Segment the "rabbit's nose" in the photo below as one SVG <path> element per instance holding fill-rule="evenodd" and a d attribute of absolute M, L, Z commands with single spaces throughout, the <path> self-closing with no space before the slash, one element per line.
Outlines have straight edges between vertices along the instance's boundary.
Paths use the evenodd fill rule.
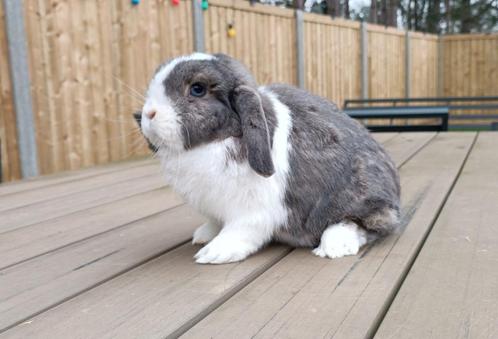
<path fill-rule="evenodd" d="M 154 119 L 155 115 L 156 117 L 156 112 L 155 110 L 151 110 L 147 112 L 146 111 L 145 116 L 151 120 Z"/>

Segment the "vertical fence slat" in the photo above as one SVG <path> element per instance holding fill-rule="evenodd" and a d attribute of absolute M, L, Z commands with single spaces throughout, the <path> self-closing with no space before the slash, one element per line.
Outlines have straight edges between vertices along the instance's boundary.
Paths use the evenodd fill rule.
<path fill-rule="evenodd" d="M 305 83 L 304 62 L 305 64 L 304 55 L 304 48 L 305 50 L 304 41 L 304 27 L 303 12 L 300 10 L 296 10 L 295 14 L 296 26 L 296 54 L 297 76 L 297 83 L 298 87 L 303 88 L 305 87 Z"/>
<path fill-rule="evenodd" d="M 361 99 L 369 99 L 369 90 L 368 86 L 369 82 L 368 72 L 369 74 L 368 55 L 368 35 L 367 26 L 366 22 L 362 21 L 360 28 L 360 57 L 361 61 L 360 65 L 361 73 Z"/>

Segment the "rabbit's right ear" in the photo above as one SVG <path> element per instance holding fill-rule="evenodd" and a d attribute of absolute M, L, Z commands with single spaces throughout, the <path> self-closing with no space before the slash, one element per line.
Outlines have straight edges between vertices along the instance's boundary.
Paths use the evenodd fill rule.
<path fill-rule="evenodd" d="M 259 93 L 254 89 L 248 86 L 242 85 L 234 89 L 232 101 L 236 112 L 239 115 L 242 129 L 242 141 L 246 148 L 248 153 L 248 160 L 251 167 L 261 176 L 268 177 L 274 174 L 274 166 L 271 155 L 271 139 L 267 121 Z"/>

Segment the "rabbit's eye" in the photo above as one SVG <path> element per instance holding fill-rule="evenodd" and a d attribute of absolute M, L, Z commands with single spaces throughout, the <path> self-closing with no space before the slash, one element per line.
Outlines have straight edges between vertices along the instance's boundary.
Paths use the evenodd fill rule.
<path fill-rule="evenodd" d="M 203 97 L 206 93 L 206 87 L 204 84 L 200 83 L 195 83 L 191 85 L 190 90 L 190 94 L 195 97 Z"/>

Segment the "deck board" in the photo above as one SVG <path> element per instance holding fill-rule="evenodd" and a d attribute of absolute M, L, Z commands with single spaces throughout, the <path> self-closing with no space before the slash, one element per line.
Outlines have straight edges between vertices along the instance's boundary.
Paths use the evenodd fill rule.
<path fill-rule="evenodd" d="M 242 263 L 219 266 L 205 266 L 194 264 L 192 256 L 198 248 L 190 245 L 183 245 L 177 249 L 89 291 L 69 301 L 34 318 L 28 326 L 19 326 L 9 330 L 7 334 L 29 336 L 35 333 L 39 335 L 62 336 L 66 328 L 80 327 L 82 336 L 97 336 L 101 333 L 123 337 L 130 336 L 137 331 L 148 337 L 155 336 L 157 330 L 162 336 L 173 333 L 182 333 L 283 257 L 291 250 L 284 246 L 273 246 Z M 90 264 L 83 272 L 92 272 L 83 279 L 80 272 L 69 277 L 78 281 L 84 280 L 83 284 L 78 284 L 67 293 L 54 294 L 49 292 L 56 290 L 62 283 L 67 284 L 67 277 L 59 278 L 61 272 L 44 273 L 47 284 L 38 288 L 28 285 L 21 287 L 10 293 L 20 296 L 10 306 L 16 307 L 16 313 L 11 310 L 5 314 L 11 318 L 4 323 L 6 327 L 23 320 L 30 314 L 34 314 L 67 298 L 102 282 L 110 278 L 104 272 L 116 266 L 113 252 L 107 245 L 106 253 L 113 253 L 99 261 L 97 267 L 108 261 L 108 264 L 94 274 L 95 266 Z M 10 285 L 32 272 L 36 272 L 38 267 L 49 267 L 64 258 L 69 258 L 72 268 L 82 266 L 78 255 L 70 255 L 82 245 L 78 243 L 49 254 L 10 268 Z M 398 161 L 403 161 L 425 144 L 427 137 L 421 134 L 412 138 L 403 137 L 386 149 L 395 148 L 398 155 Z M 84 252 L 103 248 L 100 235 L 88 241 L 89 246 Z M 130 268 L 154 254 L 148 252 L 134 258 L 134 263 L 128 263 Z M 114 324 L 112 318 L 124 311 L 127 322 L 121 324 Z M 143 326 L 149 325 L 145 328 L 130 328 L 129 325 L 145 318 L 149 319 Z M 182 228 L 183 240 L 188 239 L 195 224 Z M 160 251 L 162 239 L 149 235 L 155 245 L 156 253 Z M 158 306 L 161 305 L 162 316 L 168 317 L 168 322 L 158 322 Z M 151 281 L 156 275 L 161 288 L 150 288 Z M 82 313 L 89 301 L 94 305 L 91 309 L 99 311 Z M 104 234 L 108 240 L 102 243 L 111 243 L 114 231 Z M 143 304 L 143 300 L 155 300 L 154 305 Z M 108 303 L 111 297 L 115 301 L 110 309 Z M 65 317 L 70 313 L 78 314 L 78 317 Z M 26 301 L 38 298 L 35 303 Z M 131 315 L 127 312 L 130 308 L 134 310 Z M 141 240 L 141 247 L 154 247 L 144 245 Z M 143 305 L 136 309 L 133 305 Z M 111 276 L 117 274 L 111 270 Z M 134 252 L 130 248 L 125 251 Z M 62 270 L 70 270 L 66 266 Z M 164 230 L 166 236 L 169 231 Z M 39 327 L 34 324 L 44 325 Z"/>
<path fill-rule="evenodd" d="M 381 132 L 379 133 L 372 133 L 372 135 L 376 141 L 382 144 L 393 138 L 400 133 L 394 132 Z"/>
<path fill-rule="evenodd" d="M 183 200 L 169 189 L 163 188 L 137 195 L 91 208 L 15 230 L 3 234 L 0 244 L 0 269 L 4 268 L 67 245 L 91 237 L 101 234 L 130 223 L 137 222 L 148 216 L 156 214 L 182 204 Z"/>
<path fill-rule="evenodd" d="M 6 286 L 0 290 L 0 329 L 6 328 L 61 302 L 157 256 L 185 241 L 189 240 L 194 229 L 202 222 L 202 218 L 185 205 L 180 207 L 147 217 L 105 233 L 97 237 L 85 240 L 38 257 L 34 259 L 0 271 L 0 286 Z"/>
<path fill-rule="evenodd" d="M 0 197 L 10 194 L 18 193 L 64 183 L 88 178 L 105 174 L 149 165 L 153 164 L 157 164 L 157 160 L 149 159 L 145 159 L 143 160 L 125 161 L 78 170 L 31 178 L 19 181 L 4 183 L 0 184 Z"/>
<path fill-rule="evenodd" d="M 186 338 L 204 337 L 309 338 L 329 337 L 348 338 L 363 338 L 368 336 L 378 317 L 383 311 L 385 302 L 396 287 L 410 261 L 415 255 L 452 184 L 455 179 L 474 138 L 474 134 L 444 135 L 440 134 L 401 168 L 402 192 L 406 215 L 410 216 L 407 227 L 401 236 L 394 235 L 367 249 L 358 257 L 347 257 L 335 260 L 313 258 L 307 250 L 300 249 L 293 252 L 200 322 L 185 334 Z"/>
<path fill-rule="evenodd" d="M 89 177 L 81 178 L 62 183 L 52 185 L 48 187 L 44 187 L 40 189 L 33 189 L 26 191 L 0 196 L 0 212 L 18 208 L 61 197 L 69 197 L 79 193 L 123 182 L 139 180 L 144 177 L 154 174 L 158 175 L 159 171 L 159 167 L 156 163 L 144 166 L 129 168 L 119 171 L 113 171 L 110 173 L 106 173 Z"/>
<path fill-rule="evenodd" d="M 481 132 L 459 180 L 440 215 L 429 237 L 389 310 L 375 338 L 390 338 L 403 336 L 405 338 L 498 338 L 498 208 L 498 181 L 497 177 L 498 159 L 498 138 L 496 134 Z"/>
<path fill-rule="evenodd" d="M 119 182 L 109 185 L 104 185 L 100 187 L 69 195 L 46 200 L 30 205 L 4 211 L 1 212 L 0 227 L 0 234 L 37 223 L 44 221 L 49 220 L 110 202 L 118 200 L 138 194 L 154 190 L 166 186 L 158 174 L 154 174 L 127 181 Z"/>

